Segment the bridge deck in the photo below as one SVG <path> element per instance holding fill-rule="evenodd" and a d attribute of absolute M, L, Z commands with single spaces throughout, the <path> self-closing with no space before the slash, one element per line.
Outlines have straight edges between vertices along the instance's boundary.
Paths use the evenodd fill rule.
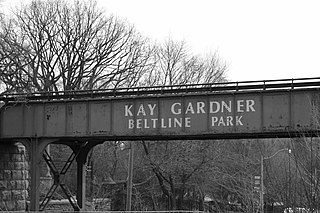
<path fill-rule="evenodd" d="M 319 100 L 320 78 L 303 78 L 301 79 L 286 79 L 263 81 L 229 82 L 216 84 L 186 85 L 156 87 L 126 88 L 103 90 L 77 91 L 43 92 L 28 94 L 2 94 L 0 101 L 5 103 L 0 112 L 0 140 L 7 140 L 23 138 L 55 138 L 63 140 L 92 140 L 96 139 L 100 140 L 179 139 L 251 138 L 260 137 L 287 137 L 300 136 L 302 132 L 314 135 L 318 133 L 317 119 Z"/>

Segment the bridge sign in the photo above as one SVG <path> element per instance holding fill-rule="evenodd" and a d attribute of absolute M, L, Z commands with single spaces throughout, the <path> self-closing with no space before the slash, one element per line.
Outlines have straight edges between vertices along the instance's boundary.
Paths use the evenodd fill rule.
<path fill-rule="evenodd" d="M 45 100 L 32 99 L 21 101 L 8 101 L 5 106 L 1 108 L 1 121 L 0 138 L 11 138 L 15 137 L 22 138 L 38 137 L 55 138 L 72 138 L 77 137 L 86 138 L 90 137 L 103 138 L 107 140 L 120 139 L 165 139 L 188 138 L 236 138 L 259 137 L 284 137 L 291 136 L 305 132 L 314 133 L 317 129 L 315 119 L 315 107 L 318 102 L 319 96 L 318 88 L 307 87 L 285 88 L 250 90 L 232 90 L 218 91 L 211 89 L 196 88 L 191 92 L 178 92 L 174 89 L 164 94 L 159 94 L 153 91 L 147 94 L 137 94 L 109 96 L 100 96 L 93 98 L 82 97 L 66 99 L 53 96 Z"/>

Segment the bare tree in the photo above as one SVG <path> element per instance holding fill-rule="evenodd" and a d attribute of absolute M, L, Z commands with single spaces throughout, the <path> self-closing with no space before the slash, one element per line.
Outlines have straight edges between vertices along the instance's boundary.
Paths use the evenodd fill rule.
<path fill-rule="evenodd" d="M 191 54 L 188 50 L 185 42 L 176 42 L 169 38 L 162 44 L 158 45 L 156 53 L 157 63 L 155 68 L 146 74 L 149 76 L 147 76 L 144 83 L 147 85 L 173 85 L 205 83 L 211 83 L 222 82 L 226 80 L 226 76 L 227 66 L 224 62 L 222 62 L 217 53 L 207 55 L 203 57 L 196 55 Z"/>
<path fill-rule="evenodd" d="M 196 209 L 203 208 L 202 202 L 204 197 L 204 190 L 201 189 L 201 182 L 206 181 L 202 178 L 205 172 L 204 170 L 208 168 L 208 164 L 212 163 L 213 159 L 217 157 L 215 151 L 215 143 L 211 141 L 179 141 L 171 142 L 165 141 L 159 142 L 153 142 L 143 141 L 142 144 L 144 152 L 143 154 L 145 167 L 149 169 L 155 176 L 153 184 L 148 186 L 153 189 L 153 210 L 168 209 L 187 209 L 192 208 L 191 205 L 197 203 L 197 205 L 193 205 Z"/>
<path fill-rule="evenodd" d="M 146 45 L 146 41 L 135 31 L 134 27 L 129 25 L 113 16 L 105 16 L 103 12 L 97 8 L 96 3 L 92 1 L 86 2 L 74 1 L 71 5 L 64 0 L 44 1 L 34 0 L 27 6 L 16 12 L 12 19 L 6 19 L 1 23 L 0 34 L 0 79 L 5 85 L 8 92 L 12 91 L 23 92 L 68 90 L 89 89 L 95 89 L 135 85 L 141 74 L 146 71 L 151 53 L 151 49 Z"/>

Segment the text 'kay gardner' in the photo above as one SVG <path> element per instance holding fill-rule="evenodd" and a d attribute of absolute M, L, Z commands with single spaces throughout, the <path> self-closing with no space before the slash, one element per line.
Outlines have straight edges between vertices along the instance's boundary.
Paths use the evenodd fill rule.
<path fill-rule="evenodd" d="M 175 102 L 168 106 L 161 105 L 163 109 L 159 109 L 158 103 L 143 103 L 135 105 L 133 104 L 126 104 L 124 107 L 124 116 L 128 118 L 128 128 L 131 129 L 170 128 L 190 128 L 195 125 L 192 121 L 193 118 L 198 115 L 208 115 L 211 127 L 228 126 L 243 126 L 243 118 L 246 113 L 255 112 L 255 100 L 240 100 L 218 101 L 213 101 L 205 102 L 201 101 L 193 102 Z"/>

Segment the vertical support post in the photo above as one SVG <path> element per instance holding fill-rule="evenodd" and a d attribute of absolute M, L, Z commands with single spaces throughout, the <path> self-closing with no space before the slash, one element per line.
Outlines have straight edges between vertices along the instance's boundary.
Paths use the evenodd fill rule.
<path fill-rule="evenodd" d="M 39 211 L 39 204 L 40 194 L 39 190 L 40 184 L 40 168 L 39 170 L 40 162 L 40 149 L 38 141 L 38 139 L 36 139 L 30 141 L 31 153 L 30 152 L 31 162 L 31 186 L 30 198 L 31 196 L 30 203 L 30 211 Z"/>
<path fill-rule="evenodd" d="M 261 161 L 260 159 L 261 167 L 261 173 L 260 188 L 260 201 L 261 213 L 265 212 L 264 211 L 264 161 L 263 163 L 264 159 L 263 155 L 261 155 Z"/>
<path fill-rule="evenodd" d="M 288 165 L 289 163 L 288 167 L 289 166 L 288 170 L 289 174 L 289 188 L 288 186 L 289 191 L 288 195 L 289 199 L 289 206 L 290 208 L 292 203 L 291 202 L 292 197 L 291 199 L 291 172 L 290 157 L 290 152 L 292 151 L 289 151 L 288 154 Z M 311 172 L 313 169 L 312 166 L 312 156 L 311 158 Z M 311 144 L 311 155 L 312 153 L 312 142 Z M 313 176 L 312 171 L 311 173 L 311 181 L 312 179 L 312 174 Z M 311 189 L 312 187 L 312 182 L 311 183 Z M 313 205 L 312 202 L 311 200 L 311 205 Z M 312 192 L 311 190 L 311 194 L 312 196 Z"/>
<path fill-rule="evenodd" d="M 47 163 L 46 166 L 47 169 L 45 177 L 47 177 L 51 178 L 50 169 L 49 165 Z M 50 145 L 51 144 L 47 145 L 45 149 L 49 156 L 50 154 Z"/>
<path fill-rule="evenodd" d="M 86 159 L 83 159 L 87 156 L 85 155 L 80 154 L 77 159 L 77 192 L 76 196 L 77 200 L 77 203 L 80 208 L 80 212 L 82 210 L 85 210 L 86 192 Z"/>
<path fill-rule="evenodd" d="M 91 168 L 90 173 L 90 201 L 93 205 L 94 196 L 93 195 L 93 181 L 94 177 L 93 173 L 94 165 L 93 161 L 91 161 L 90 170 Z"/>
<path fill-rule="evenodd" d="M 131 211 L 132 195 L 132 187 L 133 185 L 132 181 L 133 177 L 133 164 L 134 146 L 131 141 L 130 145 L 129 154 L 129 162 L 128 173 L 127 188 L 127 192 L 126 207 L 126 211 Z"/>

